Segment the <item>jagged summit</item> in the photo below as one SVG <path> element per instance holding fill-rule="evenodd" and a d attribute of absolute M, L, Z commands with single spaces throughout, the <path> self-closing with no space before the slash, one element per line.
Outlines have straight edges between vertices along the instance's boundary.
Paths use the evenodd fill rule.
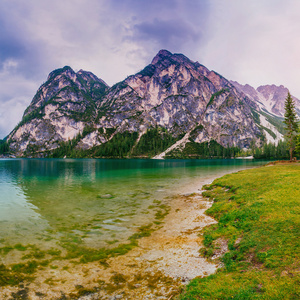
<path fill-rule="evenodd" d="M 181 63 L 196 64 L 193 62 L 188 58 L 185 55 L 176 53 L 172 54 L 170 51 L 162 49 L 158 53 L 153 59 L 151 63 L 151 65 L 157 65 L 161 64 L 167 66 L 174 63 Z"/>
<path fill-rule="evenodd" d="M 109 86 L 105 81 L 99 78 L 94 74 L 91 72 L 80 69 L 76 74 L 79 78 L 81 78 L 85 80 L 88 85 L 89 83 L 89 81 L 93 81 L 97 83 L 101 83 L 102 84 L 108 88 Z"/>
<path fill-rule="evenodd" d="M 76 73 L 74 71 L 71 67 L 67 66 L 62 67 L 64 68 L 59 68 L 51 72 L 48 76 L 47 81 L 48 81 L 60 75 L 64 75 L 63 74 L 68 76 L 72 76 Z"/>
<path fill-rule="evenodd" d="M 159 51 L 153 59 L 151 63 L 153 65 L 157 64 L 160 60 L 163 60 L 172 56 L 172 53 L 167 50 L 166 50 L 163 49 Z"/>
<path fill-rule="evenodd" d="M 77 78 L 81 79 L 99 81 L 108 87 L 108 85 L 101 79 L 91 72 L 80 69 L 77 73 L 69 66 L 63 66 L 65 67 L 56 69 L 49 74 L 47 80 L 48 81 L 59 80 L 61 76 L 65 76 L 66 78 L 70 79 L 75 82 L 77 79 Z"/>

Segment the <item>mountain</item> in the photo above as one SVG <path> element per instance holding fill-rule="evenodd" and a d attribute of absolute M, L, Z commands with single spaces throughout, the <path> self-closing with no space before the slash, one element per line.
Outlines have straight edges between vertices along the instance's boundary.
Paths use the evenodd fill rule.
<path fill-rule="evenodd" d="M 288 93 L 288 89 L 282 85 L 278 86 L 274 85 L 266 85 L 260 86 L 256 89 L 247 84 L 246 85 L 242 85 L 234 81 L 230 81 L 238 90 L 242 92 L 246 95 L 252 100 L 257 103 L 261 110 L 269 112 L 279 117 L 284 117 L 285 110 L 284 105 L 285 100 Z M 295 103 L 296 111 L 300 117 L 300 100 L 293 96 L 292 97 Z"/>
<path fill-rule="evenodd" d="M 69 155 L 80 152 L 82 156 L 110 157 L 115 156 L 155 156 L 161 158 L 167 154 L 190 149 L 194 150 L 201 144 L 212 141 L 224 148 L 230 147 L 249 148 L 253 142 L 259 145 L 268 140 L 275 142 L 282 137 L 277 128 L 280 121 L 273 116 L 262 111 L 259 102 L 243 90 L 240 85 L 231 82 L 219 74 L 198 63 L 192 61 L 182 54 L 173 54 L 166 50 L 161 50 L 143 70 L 110 87 L 105 82 L 89 72 L 81 71 L 75 73 L 69 66 L 51 72 L 46 82 L 40 87 L 20 122 L 7 138 L 11 151 L 21 156 L 61 156 L 65 151 Z"/>
<path fill-rule="evenodd" d="M 50 150 L 58 147 L 60 141 L 64 141 L 72 139 L 88 125 L 93 123 L 93 120 L 97 118 L 97 109 L 95 101 L 103 96 L 108 88 L 107 84 L 90 72 L 80 70 L 77 74 L 68 66 L 50 73 L 47 80 L 38 90 L 31 103 L 24 113 L 22 120 L 10 134 L 8 140 L 10 143 L 10 147 L 13 152 L 21 153 Z"/>

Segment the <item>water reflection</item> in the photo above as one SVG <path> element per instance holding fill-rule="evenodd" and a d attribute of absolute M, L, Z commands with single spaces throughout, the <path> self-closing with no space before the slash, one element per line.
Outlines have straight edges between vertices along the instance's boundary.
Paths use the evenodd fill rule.
<path fill-rule="evenodd" d="M 2 242 L 8 243 L 16 240 L 28 243 L 52 239 L 58 239 L 68 235 L 78 236 L 91 246 L 103 246 L 107 241 L 127 239 L 138 227 L 153 221 L 155 209 L 149 209 L 156 199 L 157 203 L 186 186 L 199 182 L 199 178 L 207 177 L 263 163 L 240 160 L 160 160 L 102 160 L 84 159 L 80 160 L 70 159 L 15 159 L 13 160 L 0 160 L 0 229 Z"/>

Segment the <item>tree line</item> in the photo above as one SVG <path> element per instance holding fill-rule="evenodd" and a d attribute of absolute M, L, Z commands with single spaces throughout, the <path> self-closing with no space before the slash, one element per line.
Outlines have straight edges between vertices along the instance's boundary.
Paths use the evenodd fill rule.
<path fill-rule="evenodd" d="M 170 158 L 185 159 L 189 158 L 200 159 L 225 158 L 233 158 L 239 156 L 245 156 L 248 154 L 244 152 L 238 147 L 225 147 L 218 143 L 214 140 L 208 141 L 210 142 L 197 143 L 192 140 L 190 140 L 185 146 L 184 150 L 175 149 L 171 152 L 167 153 L 166 158 Z"/>
<path fill-rule="evenodd" d="M 8 154 L 9 152 L 9 144 L 4 140 L 0 140 L 0 154 Z"/>
<path fill-rule="evenodd" d="M 284 140 L 280 140 L 277 145 L 272 143 L 266 143 L 261 147 L 252 147 L 251 152 L 251 153 L 255 159 L 267 159 L 282 160 L 289 159 L 289 151 L 287 143 L 288 142 Z"/>

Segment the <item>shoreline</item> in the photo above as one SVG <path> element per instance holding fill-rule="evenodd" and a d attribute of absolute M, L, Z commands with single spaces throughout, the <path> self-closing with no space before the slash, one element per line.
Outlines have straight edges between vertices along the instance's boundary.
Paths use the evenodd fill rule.
<path fill-rule="evenodd" d="M 168 299 L 178 294 L 182 285 L 188 283 L 192 278 L 207 276 L 214 273 L 219 268 L 217 264 L 210 263 L 200 255 L 199 251 L 202 245 L 202 239 L 198 232 L 206 226 L 217 222 L 206 215 L 205 212 L 213 203 L 201 196 L 203 186 L 226 174 L 237 172 L 237 170 L 232 170 L 194 180 L 189 185 L 180 187 L 174 195 L 166 198 L 166 202 L 171 208 L 169 214 L 164 218 L 160 228 L 153 232 L 150 236 L 139 239 L 138 245 L 126 254 L 108 259 L 106 267 L 97 262 L 82 264 L 68 264 L 68 270 L 65 262 L 59 261 L 52 262 L 58 269 L 49 268 L 37 271 L 37 278 L 31 283 L 26 286 L 29 299 L 41 299 L 39 295 L 44 295 L 42 299 L 61 299 L 62 295 L 69 296 L 73 299 L 89 300 L 98 299 Z M 21 287 L 4 287 L 0 293 L 5 298 L 19 291 Z"/>

